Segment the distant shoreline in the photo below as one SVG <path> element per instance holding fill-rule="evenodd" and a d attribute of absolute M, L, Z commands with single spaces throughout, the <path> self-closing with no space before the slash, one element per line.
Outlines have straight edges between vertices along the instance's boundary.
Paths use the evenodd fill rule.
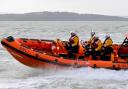
<path fill-rule="evenodd" d="M 70 12 L 50 12 L 46 11 L 44 12 L 36 12 L 21 14 L 0 14 L 0 21 L 128 21 L 128 18 L 117 16 L 100 15 L 96 14 L 82 14 Z"/>

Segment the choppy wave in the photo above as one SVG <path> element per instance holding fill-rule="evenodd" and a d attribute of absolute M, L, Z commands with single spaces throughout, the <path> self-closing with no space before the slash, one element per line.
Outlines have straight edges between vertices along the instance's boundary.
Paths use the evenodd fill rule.
<path fill-rule="evenodd" d="M 24 67 L 24 68 L 19 69 L 14 71 L 12 67 L 12 71 L 6 71 L 3 76 L 7 76 L 5 77 L 1 77 L 0 84 L 0 88 L 4 88 L 25 89 L 48 89 L 46 88 L 51 89 L 88 89 L 106 89 L 110 88 L 115 89 L 127 89 L 128 73 L 128 72 L 123 70 L 119 71 L 114 70 L 102 69 L 83 68 L 77 69 L 59 70 L 53 70 L 40 70 L 28 69 Z M 5 73 L 7 72 L 8 74 Z"/>

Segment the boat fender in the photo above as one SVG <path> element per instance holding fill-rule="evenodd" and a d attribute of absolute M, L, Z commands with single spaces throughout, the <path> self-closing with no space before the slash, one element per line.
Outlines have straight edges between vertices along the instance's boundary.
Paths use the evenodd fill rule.
<path fill-rule="evenodd" d="M 13 42 L 15 40 L 12 36 L 8 36 L 10 37 L 7 37 L 7 41 L 9 42 Z"/>

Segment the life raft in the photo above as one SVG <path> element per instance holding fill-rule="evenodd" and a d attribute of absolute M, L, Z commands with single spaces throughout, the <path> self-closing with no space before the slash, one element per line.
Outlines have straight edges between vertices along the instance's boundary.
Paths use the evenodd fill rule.
<path fill-rule="evenodd" d="M 113 48 L 114 52 L 110 55 L 110 60 L 104 61 L 106 60 L 101 60 L 99 56 L 97 60 L 95 60 L 91 57 L 93 56 L 90 56 L 86 57 L 85 54 L 85 50 L 81 44 L 80 43 L 79 51 L 78 53 L 74 53 L 75 56 L 71 58 L 69 57 L 68 56 L 68 51 L 65 47 L 67 41 L 62 41 L 58 39 L 56 41 L 52 40 L 31 39 L 23 38 L 15 38 L 11 36 L 2 39 L 1 43 L 14 58 L 23 64 L 24 64 L 31 67 L 38 68 L 53 68 L 53 66 L 63 67 L 67 67 L 71 66 L 76 67 L 85 67 L 102 68 L 119 69 L 128 69 L 128 57 L 123 57 L 119 55 L 120 51 L 119 53 L 119 49 L 121 52 L 122 53 L 121 45 L 115 44 L 114 43 Z M 127 51 L 126 49 L 124 53 L 126 53 L 128 52 L 128 48 Z"/>

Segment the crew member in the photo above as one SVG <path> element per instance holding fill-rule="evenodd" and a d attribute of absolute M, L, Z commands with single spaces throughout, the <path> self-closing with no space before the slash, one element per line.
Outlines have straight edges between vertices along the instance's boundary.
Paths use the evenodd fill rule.
<path fill-rule="evenodd" d="M 101 49 L 102 47 L 102 43 L 100 39 L 98 38 L 100 37 L 95 37 L 93 42 L 92 45 L 92 55 L 93 59 L 97 59 L 97 56 L 100 56 Z"/>
<path fill-rule="evenodd" d="M 94 40 L 95 36 L 95 32 L 91 32 L 91 38 L 89 40 L 88 42 L 87 40 L 87 44 L 91 47 L 92 44 Z"/>
<path fill-rule="evenodd" d="M 71 32 L 71 37 L 69 39 L 69 55 L 72 55 L 72 53 L 78 53 L 79 47 L 79 38 L 75 32 Z"/>
<path fill-rule="evenodd" d="M 101 59 L 107 58 L 110 59 L 110 56 L 113 51 L 113 50 L 112 46 L 113 42 L 109 34 L 106 34 L 104 43 L 103 44 L 103 48 L 102 49 L 103 55 L 102 56 L 103 58 Z M 108 57 L 109 55 L 109 58 Z"/>
<path fill-rule="evenodd" d="M 90 33 L 91 37 L 88 41 L 86 41 L 85 49 L 86 49 L 85 55 L 88 56 L 92 54 L 92 43 L 94 42 L 95 36 L 95 32 L 92 32 Z"/>
<path fill-rule="evenodd" d="M 72 51 L 76 53 L 78 52 L 79 44 L 79 38 L 76 34 L 75 32 L 71 32 L 71 37 L 69 39 L 69 43 Z"/>

